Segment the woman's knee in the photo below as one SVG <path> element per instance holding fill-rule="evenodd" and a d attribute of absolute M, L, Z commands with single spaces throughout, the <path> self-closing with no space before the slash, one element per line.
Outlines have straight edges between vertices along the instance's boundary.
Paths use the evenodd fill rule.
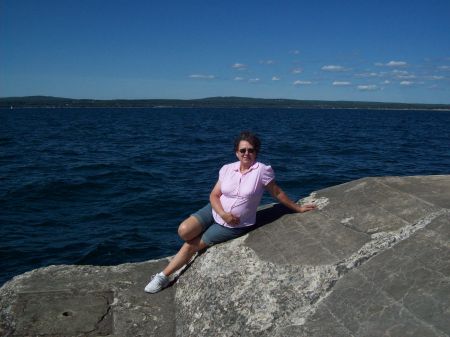
<path fill-rule="evenodd" d="M 179 226 L 178 229 L 178 233 L 179 237 L 185 241 L 187 241 L 186 239 L 188 235 L 187 235 L 189 231 L 188 228 L 188 227 L 184 220 Z"/>
<path fill-rule="evenodd" d="M 200 234 L 202 229 L 201 225 L 196 218 L 191 216 L 180 224 L 178 228 L 178 234 L 182 240 L 187 241 L 191 240 Z"/>

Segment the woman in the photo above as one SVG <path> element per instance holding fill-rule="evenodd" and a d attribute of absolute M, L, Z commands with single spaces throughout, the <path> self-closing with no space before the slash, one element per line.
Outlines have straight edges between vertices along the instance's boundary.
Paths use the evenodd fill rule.
<path fill-rule="evenodd" d="M 265 189 L 269 191 L 279 202 L 296 212 L 306 212 L 314 209 L 315 205 L 299 205 L 293 202 L 281 189 L 275 182 L 274 173 L 271 167 L 256 161 L 260 148 L 260 141 L 256 135 L 250 132 L 243 132 L 235 139 L 235 152 L 239 162 L 224 165 L 219 172 L 219 178 L 210 195 L 210 203 L 192 215 L 180 224 L 178 231 L 179 235 L 185 242 L 179 251 L 164 270 L 155 276 L 145 288 L 146 292 L 155 293 L 166 287 L 170 283 L 169 276 L 188 263 L 195 253 L 210 246 L 236 238 L 245 234 L 255 228 L 256 211 Z"/>

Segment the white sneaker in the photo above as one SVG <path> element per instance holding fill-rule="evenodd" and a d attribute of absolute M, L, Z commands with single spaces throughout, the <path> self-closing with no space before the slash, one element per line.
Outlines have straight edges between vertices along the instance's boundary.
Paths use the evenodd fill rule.
<path fill-rule="evenodd" d="M 170 282 L 169 278 L 166 276 L 161 272 L 161 273 L 156 274 L 153 278 L 147 285 L 144 290 L 149 293 L 155 293 L 160 291 L 164 288 L 167 287 Z"/>

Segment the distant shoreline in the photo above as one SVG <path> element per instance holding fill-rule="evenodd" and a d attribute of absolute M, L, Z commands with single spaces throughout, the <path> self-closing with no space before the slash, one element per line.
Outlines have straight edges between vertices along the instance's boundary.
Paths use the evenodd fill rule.
<path fill-rule="evenodd" d="M 42 96 L 28 96 L 26 97 L 12 97 L 0 98 L 0 108 L 4 109 L 25 108 L 160 108 L 227 108 L 231 109 L 236 108 L 266 108 L 289 109 L 356 109 L 379 110 L 419 110 L 450 111 L 450 104 L 430 104 L 408 103 L 373 102 L 351 101 L 330 101 L 308 100 L 278 99 L 267 99 L 240 97 L 215 97 L 200 99 L 185 100 L 173 99 L 122 99 L 106 100 L 84 99 L 77 99 Z"/>
<path fill-rule="evenodd" d="M 445 109 L 429 108 L 388 108 L 380 107 L 376 108 L 358 107 L 350 108 L 352 107 L 237 107 L 239 106 L 233 107 L 199 107 L 185 106 L 187 107 L 179 106 L 151 106 L 147 107 L 143 106 L 104 106 L 100 107 L 96 106 L 81 106 L 77 107 L 59 106 L 16 106 L 11 109 L 11 108 L 0 106 L 0 110 L 34 109 L 262 109 L 299 110 L 367 110 L 371 110 L 375 111 L 379 110 L 392 111 L 425 111 L 446 112 L 450 112 L 450 107 Z"/>

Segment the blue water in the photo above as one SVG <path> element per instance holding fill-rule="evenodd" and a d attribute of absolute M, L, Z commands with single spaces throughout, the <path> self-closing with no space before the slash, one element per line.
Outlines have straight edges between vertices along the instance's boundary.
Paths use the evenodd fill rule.
<path fill-rule="evenodd" d="M 307 195 L 312 191 L 367 176 L 442 174 L 450 174 L 450 112 L 411 111 L 259 109 L 17 109 L 0 111 L 0 285 L 15 275 L 35 268 L 52 264 L 88 264 L 105 265 L 147 260 L 175 254 L 181 243 L 176 231 L 179 222 L 206 203 L 210 190 L 216 181 L 219 168 L 224 164 L 235 160 L 233 149 L 233 137 L 242 130 L 249 129 L 259 133 L 263 143 L 260 160 L 273 166 L 280 186 L 295 200 Z M 265 195 L 263 203 L 271 202 L 270 196 Z"/>

